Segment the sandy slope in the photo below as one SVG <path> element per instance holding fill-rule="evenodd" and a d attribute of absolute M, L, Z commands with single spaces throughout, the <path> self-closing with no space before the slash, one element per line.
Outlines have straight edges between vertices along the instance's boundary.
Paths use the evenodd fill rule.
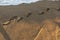
<path fill-rule="evenodd" d="M 13 17 L 13 16 L 19 16 L 19 17 L 23 17 L 24 19 L 19 22 L 18 22 L 16 20 L 15 21 L 13 20 L 13 21 L 11 21 L 11 23 L 9 25 L 3 25 L 0 27 L 0 31 L 2 31 L 2 32 L 0 32 L 0 34 L 1 36 L 0 36 L 0 40 L 59 40 L 59 39 L 57 39 L 58 37 L 54 35 L 57 35 L 56 33 L 57 33 L 57 31 L 60 31 L 55 29 L 55 28 L 59 28 L 59 23 L 60 23 L 60 11 L 57 10 L 60 7 L 59 2 L 36 2 L 36 3 L 32 3 L 32 4 L 21 4 L 21 5 L 17 5 L 17 6 L 5 6 L 5 7 L 0 7 L 0 16 L 2 17 L 0 18 L 0 23 L 4 23 L 5 21 L 8 21 L 8 19 L 10 19 L 11 17 Z M 33 13 L 29 17 L 26 17 L 28 13 Z M 46 11 L 47 8 L 50 8 L 50 10 L 49 11 Z M 47 39 L 47 37 L 45 37 L 45 35 L 48 36 L 48 39 Z M 41 12 L 44 12 L 44 14 L 41 14 Z M 49 36 L 52 35 L 53 37 Z M 50 32 L 47 31 L 49 30 Z M 42 39 L 40 39 L 42 37 Z M 56 26 L 56 25 L 58 25 Z M 4 26 L 2 27 L 2 26 Z M 4 29 L 2 30 L 2 29 Z M 54 29 L 54 31 L 53 30 Z M 4 30 L 6 30 L 4 31 Z M 5 35 L 5 34 L 7 34 Z M 6 35 L 8 35 L 6 36 Z M 41 14 L 41 15 L 40 15 Z M 47 20 L 47 21 L 46 20 Z M 40 32 L 41 31 L 41 32 Z M 5 32 L 6 32 L 6 33 Z M 2 34 L 3 33 L 3 34 Z M 5 33 L 5 34 L 4 33 Z M 47 34 L 48 33 L 48 34 Z"/>

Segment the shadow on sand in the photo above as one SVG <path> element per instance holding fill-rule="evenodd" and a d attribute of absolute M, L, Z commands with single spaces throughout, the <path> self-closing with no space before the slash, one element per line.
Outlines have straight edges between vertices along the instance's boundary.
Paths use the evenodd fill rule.
<path fill-rule="evenodd" d="M 4 29 L 2 24 L 0 22 L 0 32 L 3 36 L 5 39 L 6 40 L 11 40 L 9 36 L 5 30 Z"/>

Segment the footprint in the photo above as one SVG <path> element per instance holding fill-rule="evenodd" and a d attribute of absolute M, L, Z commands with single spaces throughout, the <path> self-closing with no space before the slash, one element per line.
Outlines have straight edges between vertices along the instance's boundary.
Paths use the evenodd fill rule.
<path fill-rule="evenodd" d="M 32 13 L 28 13 L 26 17 L 30 17 L 28 16 L 32 15 Z"/>
<path fill-rule="evenodd" d="M 45 13 L 43 12 L 42 12 L 37 15 L 43 15 Z"/>
<path fill-rule="evenodd" d="M 51 8 L 47 8 L 46 11 L 49 11 L 50 9 Z"/>

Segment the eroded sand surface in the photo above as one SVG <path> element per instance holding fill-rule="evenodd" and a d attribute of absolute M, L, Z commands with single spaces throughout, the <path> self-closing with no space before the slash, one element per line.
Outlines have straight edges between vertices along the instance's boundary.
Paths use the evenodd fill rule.
<path fill-rule="evenodd" d="M 35 2 L 37 3 L 27 4 L 23 4 L 15 6 L 10 6 L 0 7 L 0 40 L 60 40 L 60 10 L 58 10 L 60 7 L 59 2 Z M 18 18 L 23 17 L 20 19 Z M 46 9 L 49 8 L 49 10 Z M 29 14 L 30 13 L 32 14 Z"/>

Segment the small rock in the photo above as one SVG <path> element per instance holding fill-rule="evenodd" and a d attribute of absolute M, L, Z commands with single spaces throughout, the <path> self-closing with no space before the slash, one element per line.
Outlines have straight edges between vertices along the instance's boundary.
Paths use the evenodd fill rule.
<path fill-rule="evenodd" d="M 10 24 L 10 21 L 7 21 L 3 23 L 3 25 L 7 25 Z"/>
<path fill-rule="evenodd" d="M 17 19 L 17 23 L 18 22 L 24 18 L 22 17 L 18 17 Z"/>

